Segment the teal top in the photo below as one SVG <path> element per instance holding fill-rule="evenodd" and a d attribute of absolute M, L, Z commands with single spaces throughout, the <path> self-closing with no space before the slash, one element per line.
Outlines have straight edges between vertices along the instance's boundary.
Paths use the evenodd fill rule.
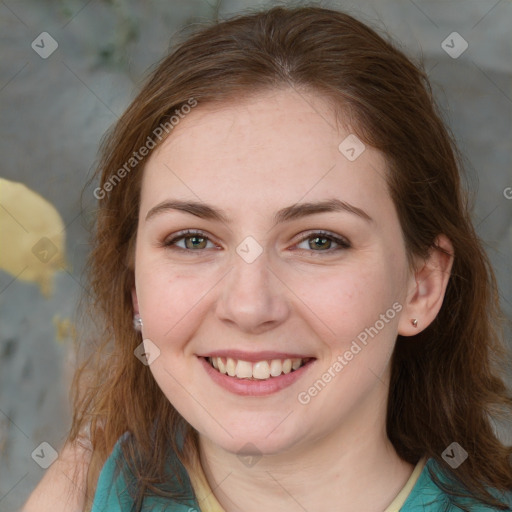
<path fill-rule="evenodd" d="M 136 484 L 135 479 L 123 463 L 121 443 L 129 433 L 125 433 L 117 442 L 111 454 L 105 463 L 100 473 L 93 502 L 92 512 L 134 512 L 133 506 L 134 502 L 130 495 L 129 489 L 135 490 Z M 458 512 L 462 511 L 449 500 L 449 496 L 445 493 L 434 483 L 429 474 L 429 466 L 441 478 L 437 470 L 437 462 L 433 459 L 428 459 L 415 485 L 401 508 L 399 512 Z M 182 489 L 187 497 L 181 502 L 158 496 L 147 496 L 144 500 L 142 511 L 161 512 L 200 512 L 200 508 L 195 496 L 191 483 L 186 470 L 181 463 L 177 463 L 184 486 Z M 457 498 L 459 503 L 463 503 L 472 512 L 488 512 L 501 510 L 475 502 Z M 512 511 L 512 491 L 505 494 L 495 490 L 489 490 L 495 497 L 509 505 L 508 510 Z M 123 467 L 126 472 L 115 472 L 116 467 Z"/>

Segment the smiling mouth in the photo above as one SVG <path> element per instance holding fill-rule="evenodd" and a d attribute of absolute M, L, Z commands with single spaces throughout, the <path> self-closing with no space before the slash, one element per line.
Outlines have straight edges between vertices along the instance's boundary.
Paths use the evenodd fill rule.
<path fill-rule="evenodd" d="M 265 380 L 274 378 L 291 373 L 301 368 L 314 358 L 273 359 L 260 361 L 252 363 L 247 361 L 230 358 L 220 357 L 207 357 L 206 360 L 215 370 L 222 374 L 239 379 L 252 380 Z"/>

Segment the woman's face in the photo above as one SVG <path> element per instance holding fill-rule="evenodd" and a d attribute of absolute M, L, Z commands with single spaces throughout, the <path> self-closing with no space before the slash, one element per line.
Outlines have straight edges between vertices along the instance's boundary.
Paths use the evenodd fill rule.
<path fill-rule="evenodd" d="M 150 353 L 150 370 L 165 395 L 182 415 L 204 438 L 234 453 L 250 442 L 261 453 L 275 453 L 308 445 L 321 438 L 351 431 L 363 436 L 367 429 L 381 429 L 385 418 L 390 358 L 398 331 L 398 322 L 410 281 L 404 243 L 396 211 L 386 187 L 386 163 L 381 153 L 353 139 L 349 131 L 337 129 L 330 108 L 317 96 L 286 90 L 273 91 L 247 100 L 215 106 L 198 104 L 173 130 L 170 137 L 152 154 L 144 170 L 136 248 L 134 303 L 143 320 L 143 335 Z M 307 209 L 303 205 L 335 202 L 342 207 Z M 170 203 L 195 203 L 185 211 Z M 216 370 L 206 358 L 215 357 Z"/>

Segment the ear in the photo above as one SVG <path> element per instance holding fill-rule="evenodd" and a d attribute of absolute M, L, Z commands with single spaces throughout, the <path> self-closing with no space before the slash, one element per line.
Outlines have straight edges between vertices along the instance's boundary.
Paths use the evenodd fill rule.
<path fill-rule="evenodd" d="M 131 290 L 132 301 L 134 314 L 139 314 L 139 309 L 137 295 L 136 290 L 134 285 Z"/>
<path fill-rule="evenodd" d="M 398 325 L 398 334 L 405 336 L 413 336 L 426 328 L 436 317 L 441 308 L 453 265 L 454 251 L 451 241 L 444 235 L 438 235 L 427 260 L 421 260 L 409 280 L 407 300 Z M 412 325 L 412 319 L 417 319 L 417 326 Z"/>

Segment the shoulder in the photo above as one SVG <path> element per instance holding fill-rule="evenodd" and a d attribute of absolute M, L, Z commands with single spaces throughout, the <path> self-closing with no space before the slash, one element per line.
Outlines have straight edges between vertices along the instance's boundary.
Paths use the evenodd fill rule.
<path fill-rule="evenodd" d="M 461 512 L 465 508 L 460 508 L 457 504 L 461 505 L 472 512 L 496 512 L 503 509 L 498 509 L 467 498 L 457 498 L 450 495 L 437 486 L 431 476 L 432 472 L 442 480 L 442 475 L 439 467 L 435 459 L 429 458 L 414 487 L 399 512 Z M 499 500 L 509 506 L 508 510 L 512 511 L 512 492 L 502 492 L 495 489 L 488 489 L 491 494 Z"/>
<path fill-rule="evenodd" d="M 55 512 L 64 511 L 68 512 L 82 510 L 85 499 L 85 494 L 82 490 L 85 488 L 87 471 L 90 461 L 90 450 L 79 442 L 66 443 L 59 452 L 57 460 L 48 468 L 43 477 L 22 508 L 22 512 L 43 512 L 48 511 Z"/>
<path fill-rule="evenodd" d="M 91 512 L 102 512 L 106 510 L 110 512 L 119 512 L 132 510 L 137 489 L 137 480 L 128 466 L 124 457 L 122 445 L 130 439 L 130 432 L 125 432 L 117 441 L 110 455 L 102 468 L 98 479 Z M 181 489 L 187 496 L 186 500 L 179 501 L 154 495 L 145 498 L 142 510 L 150 510 L 154 512 L 189 512 L 193 510 L 199 510 L 198 505 L 195 499 L 188 475 L 184 467 L 179 463 L 182 479 L 186 487 Z"/>

